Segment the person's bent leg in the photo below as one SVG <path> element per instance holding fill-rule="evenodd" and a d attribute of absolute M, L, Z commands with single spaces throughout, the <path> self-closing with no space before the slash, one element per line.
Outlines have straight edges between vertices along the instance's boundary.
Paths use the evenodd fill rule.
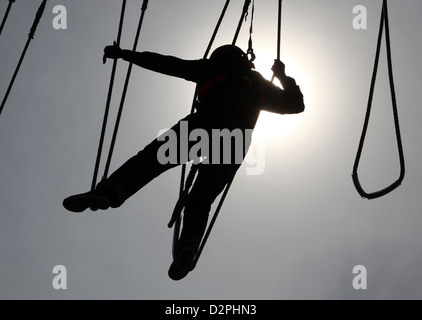
<path fill-rule="evenodd" d="M 157 138 L 136 155 L 128 160 L 106 179 L 99 182 L 94 191 L 76 195 L 67 198 L 63 201 L 63 205 L 67 210 L 75 212 L 81 212 L 90 207 L 94 210 L 97 208 L 104 210 L 110 207 L 116 208 L 120 206 L 130 197 L 156 177 L 162 173 L 178 165 L 178 163 L 160 163 L 157 157 L 158 150 L 162 147 L 165 142 Z M 177 132 L 179 126 L 178 122 L 171 130 Z"/>
<path fill-rule="evenodd" d="M 131 158 L 127 161 L 106 179 L 100 182 L 96 188 L 99 192 L 108 194 L 110 198 L 113 207 L 119 207 L 129 198 L 151 181 L 162 173 L 178 165 L 178 163 L 172 163 L 162 164 L 157 159 L 157 155 L 158 149 L 162 146 L 163 142 L 156 139 L 136 155 Z"/>
<path fill-rule="evenodd" d="M 69 197 L 63 201 L 63 205 L 67 210 L 75 212 L 81 212 L 90 207 L 94 210 L 97 208 L 105 210 L 111 207 L 119 207 L 130 197 L 156 177 L 162 173 L 172 168 L 189 159 L 189 148 L 194 142 L 189 140 L 188 137 L 181 136 L 181 122 L 188 131 L 188 136 L 191 131 L 195 129 L 205 127 L 209 117 L 203 116 L 199 112 L 187 116 L 162 135 L 161 137 L 154 140 L 140 152 L 126 162 L 105 180 L 101 181 L 93 192 L 89 192 Z M 169 152 L 177 152 L 175 156 L 164 157 L 164 159 L 158 159 L 160 154 L 162 154 L 167 148 Z M 188 150 L 181 150 L 180 146 L 183 139 L 188 139 L 184 144 L 188 144 Z M 179 155 L 183 152 L 183 156 Z M 167 159 L 172 160 L 166 162 Z"/>
<path fill-rule="evenodd" d="M 198 171 L 198 175 L 190 193 L 185 207 L 183 219 L 183 228 L 179 239 L 175 247 L 175 257 L 168 273 L 171 279 L 175 280 L 179 280 L 185 277 L 190 270 L 192 262 L 198 251 L 200 243 L 206 230 L 211 206 L 217 197 L 224 189 L 226 185 L 234 175 L 241 165 L 217 165 L 203 164 Z"/>
<path fill-rule="evenodd" d="M 224 189 L 226 185 L 231 179 L 234 176 L 240 165 L 230 165 L 203 165 L 199 170 L 198 176 L 188 197 L 184 212 L 183 227 L 180 238 L 180 243 L 182 244 L 186 242 L 192 241 L 199 245 L 205 232 L 211 207 L 217 197 Z"/>

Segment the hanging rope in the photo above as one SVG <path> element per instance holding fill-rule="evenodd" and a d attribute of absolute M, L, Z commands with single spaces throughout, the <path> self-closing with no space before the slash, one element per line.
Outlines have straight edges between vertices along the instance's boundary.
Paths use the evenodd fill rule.
<path fill-rule="evenodd" d="M 280 60 L 281 52 L 282 31 L 282 0 L 279 0 L 278 5 L 278 28 L 277 47 L 277 59 Z"/>
<path fill-rule="evenodd" d="M 222 22 L 226 13 L 228 7 L 230 3 L 230 0 L 226 0 L 226 2 L 221 13 L 218 21 L 215 28 L 208 45 L 203 57 L 203 60 L 207 58 L 217 35 Z M 180 188 L 180 195 L 182 195 L 185 189 L 184 184 L 186 172 L 186 164 L 182 164 L 182 170 Z M 197 83 L 195 90 L 194 96 L 193 97 L 192 106 L 190 112 L 192 114 L 195 110 L 195 106 L 197 102 L 197 96 L 198 94 L 199 86 Z M 174 213 L 174 218 L 177 219 L 180 217 L 181 210 L 184 208 L 182 207 L 179 213 L 176 210 Z M 193 171 L 191 174 L 194 175 Z M 202 69 L 201 72 L 199 73 L 202 73 Z M 188 190 L 190 187 L 189 185 Z M 190 180 L 192 179 L 187 179 Z M 180 220 L 179 223 L 180 225 Z"/>
<path fill-rule="evenodd" d="M 120 123 L 122 113 L 129 84 L 133 65 L 131 62 L 128 67 L 122 95 L 117 116 L 113 134 L 112 137 L 110 148 L 104 172 L 103 179 L 107 178 L 114 149 Z M 144 16 L 148 6 L 148 0 L 144 0 L 142 6 L 141 10 L 141 14 L 138 25 L 133 47 L 133 51 L 137 50 L 138 43 L 141 30 L 144 18 Z"/>
<path fill-rule="evenodd" d="M 212 219 L 210 223 L 209 227 L 208 227 L 197 253 L 191 266 L 191 271 L 195 268 L 197 263 L 199 259 L 211 232 L 219 214 L 222 206 L 234 179 L 235 175 L 234 173 L 233 175 L 227 184 L 222 195 Z"/>
<path fill-rule="evenodd" d="M 240 19 L 234 36 L 232 43 L 234 46 L 236 44 L 243 22 L 247 16 L 249 7 L 251 2 L 251 0 L 245 0 L 245 1 Z"/>
<path fill-rule="evenodd" d="M 256 57 L 254 53 L 253 47 L 253 43 L 252 38 L 253 33 L 254 15 L 255 5 L 255 1 L 253 0 L 252 5 L 251 21 L 249 31 L 249 39 L 248 44 L 247 55 L 250 56 L 249 61 L 253 62 L 254 61 Z"/>
<path fill-rule="evenodd" d="M 1 105 L 0 106 L 0 114 L 1 114 L 5 105 L 16 78 L 26 54 L 27 51 L 31 41 L 34 39 L 36 30 L 44 12 L 47 1 L 48 0 L 43 0 L 36 14 L 35 19 L 28 35 L 28 39 L 26 43 L 23 51 L 10 83 L 7 90 Z"/>
<path fill-rule="evenodd" d="M 193 165 L 188 176 L 186 180 L 184 189 L 180 195 L 173 212 L 172 217 L 168 225 L 169 228 L 172 228 L 173 226 L 177 221 L 180 217 L 181 212 L 185 206 L 187 200 L 188 194 L 192 186 L 199 168 L 199 165 Z"/>
<path fill-rule="evenodd" d="M 199 247 L 198 252 L 193 261 L 191 267 L 191 271 L 195 268 L 198 261 L 205 246 L 210 234 L 211 234 L 213 227 L 217 219 L 223 204 L 232 184 L 236 174 L 236 171 L 229 180 L 224 190 L 212 219 L 207 229 L 203 239 Z M 251 0 L 245 0 L 245 3 L 236 33 L 234 38 L 232 44 L 235 45 L 240 31 L 244 21 L 248 13 L 249 7 L 251 3 Z M 252 9 L 251 21 L 251 25 L 249 30 L 250 34 L 249 43 L 249 48 L 248 50 L 251 55 L 251 61 L 255 60 L 255 56 L 253 52 L 252 43 L 253 22 L 254 10 L 254 5 Z"/>
<path fill-rule="evenodd" d="M 183 189 L 184 182 L 185 169 L 182 169 L 182 175 L 180 195 L 179 200 L 173 213 L 172 219 L 169 224 L 170 227 L 174 221 L 176 222 L 174 231 L 173 242 L 173 257 L 175 257 L 175 250 L 176 244 L 179 238 L 181 218 L 181 213 L 186 202 L 188 191 L 193 183 L 194 177 L 198 169 L 197 167 L 193 167 L 187 179 L 187 182 Z M 199 247 L 198 252 L 194 259 L 191 266 L 191 270 L 194 269 L 206 243 L 214 225 L 224 201 L 234 179 L 235 175 L 234 173 L 226 185 L 216 210 Z M 245 2 L 236 32 L 232 44 L 235 45 L 242 26 L 246 16 L 247 16 L 248 10 L 251 0 L 245 0 Z M 213 41 L 221 23 L 230 0 L 227 0 L 226 4 L 223 10 L 222 14 L 218 23 L 211 41 Z M 212 47 L 212 42 L 208 47 L 208 51 Z M 204 54 L 204 59 L 207 57 L 208 53 Z M 199 87 L 197 86 L 195 98 Z M 187 185 L 189 181 L 190 185 Z"/>
<path fill-rule="evenodd" d="M 191 185 L 185 184 L 186 168 L 186 164 L 182 165 L 179 193 L 179 199 L 176 205 L 171 219 L 168 225 L 170 229 L 173 225 L 175 225 L 173 237 L 173 243 L 172 248 L 173 258 L 175 255 L 175 247 L 180 235 L 181 213 L 183 209 L 185 204 L 184 199 L 187 199 L 184 196 L 185 190 L 189 190 L 191 187 Z M 221 13 L 213 33 L 203 57 L 203 60 L 207 58 L 226 13 L 228 7 L 230 3 L 230 0 L 226 0 L 226 2 Z M 199 89 L 198 83 L 196 86 L 190 113 L 193 113 L 195 110 L 197 96 Z M 196 172 L 198 168 L 197 166 L 192 166 L 191 171 L 187 179 L 187 182 L 192 180 L 191 184 L 193 184 L 193 177 Z"/>
<path fill-rule="evenodd" d="M 174 247 L 179 237 L 180 232 L 181 214 L 185 204 L 184 200 L 186 197 L 184 196 L 185 190 L 189 190 L 191 186 L 187 183 L 185 187 L 186 168 L 186 164 L 182 165 L 180 184 L 179 193 L 179 199 L 177 203 L 173 212 L 172 217 L 168 225 L 169 229 L 175 224 L 174 234 L 173 239 L 173 255 L 174 253 Z M 208 57 L 210 51 L 225 15 L 225 14 L 230 3 L 230 0 L 226 0 L 226 1 L 208 45 L 203 57 L 204 60 Z M 195 106 L 197 102 L 197 98 L 199 87 L 198 83 L 196 86 L 191 108 L 190 113 L 193 113 L 195 110 Z M 186 181 L 192 181 L 191 184 L 193 183 L 193 179 L 196 174 L 197 169 L 198 169 L 197 165 L 193 165 Z"/>
<path fill-rule="evenodd" d="M 205 59 L 208 57 L 209 53 L 217 35 L 222 22 L 224 18 L 228 7 L 230 3 L 230 0 L 226 0 L 226 2 L 220 15 L 219 19 L 215 28 L 212 36 L 205 52 L 203 58 Z M 194 99 L 196 99 L 196 95 L 195 93 Z"/>
<path fill-rule="evenodd" d="M 91 191 L 94 191 L 97 183 L 97 180 L 101 158 L 104 141 L 108 119 L 114 83 L 117 66 L 117 59 L 114 59 L 111 74 L 105 110 L 102 126 L 97 154 L 94 171 L 91 187 Z M 117 40 L 115 41 L 115 45 L 120 46 L 121 37 L 125 14 L 126 4 L 127 0 L 123 0 L 122 5 L 119 25 L 118 30 Z"/>
<path fill-rule="evenodd" d="M 281 57 L 281 50 L 282 32 L 282 0 L 279 0 L 278 3 L 278 24 L 277 47 L 277 58 L 275 58 L 279 61 Z M 271 82 L 273 82 L 275 78 L 275 74 L 273 74 Z"/>
<path fill-rule="evenodd" d="M 401 138 L 396 97 L 394 84 L 394 80 L 392 68 L 392 59 L 390 37 L 387 0 L 383 0 L 383 4 L 378 38 L 376 54 L 370 90 L 365 120 L 361 137 L 353 169 L 352 178 L 355 186 L 358 192 L 363 198 L 372 199 L 380 197 L 385 195 L 397 188 L 403 181 L 405 173 L 405 168 L 404 155 Z M 358 177 L 358 168 L 363 148 L 368 127 L 372 104 L 380 54 L 381 44 L 384 26 L 385 24 L 385 29 L 387 53 L 389 79 L 395 127 L 400 163 L 400 175 L 398 179 L 389 186 L 379 191 L 368 193 L 363 190 Z"/>
<path fill-rule="evenodd" d="M 6 22 L 10 11 L 12 6 L 15 1 L 16 0 L 9 0 L 9 3 L 4 16 L 2 22 L 0 26 L 0 35 L 1 35 L 3 28 Z"/>

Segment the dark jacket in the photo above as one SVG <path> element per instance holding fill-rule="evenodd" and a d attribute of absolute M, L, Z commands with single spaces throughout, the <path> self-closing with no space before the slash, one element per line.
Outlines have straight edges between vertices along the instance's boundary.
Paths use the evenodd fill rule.
<path fill-rule="evenodd" d="M 199 103 L 197 109 L 214 106 L 227 108 L 233 111 L 245 128 L 253 128 L 261 110 L 284 114 L 301 113 L 304 109 L 303 95 L 292 77 L 285 81 L 283 90 L 264 78 L 259 72 L 252 70 L 247 63 L 230 63 L 219 60 L 185 60 L 175 57 L 149 52 L 138 52 L 123 50 L 123 59 L 144 68 L 167 75 L 181 78 L 198 84 L 199 92 Z"/>

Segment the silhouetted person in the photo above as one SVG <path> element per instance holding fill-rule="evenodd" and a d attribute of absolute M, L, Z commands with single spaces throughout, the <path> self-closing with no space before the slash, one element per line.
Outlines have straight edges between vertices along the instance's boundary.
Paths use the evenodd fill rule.
<path fill-rule="evenodd" d="M 196 129 L 206 130 L 210 137 L 208 154 L 195 155 L 193 159 L 187 154 L 178 154 L 177 159 L 193 160 L 197 161 L 200 155 L 204 159 L 213 159 L 212 154 L 222 150 L 213 150 L 211 141 L 212 129 L 241 130 L 245 138 L 247 129 L 253 129 L 261 110 L 285 114 L 301 113 L 304 109 L 303 96 L 294 79 L 286 76 L 284 63 L 275 60 L 272 70 L 283 86 L 284 90 L 276 86 L 253 70 L 253 65 L 241 49 L 232 45 L 227 45 L 217 48 L 208 59 L 194 60 L 184 60 L 174 57 L 148 52 L 139 52 L 124 50 L 115 45 L 104 48 L 104 58 L 116 59 L 120 58 L 144 68 L 167 75 L 178 77 L 198 84 L 199 91 L 196 111 L 180 121 L 170 129 L 177 135 L 178 140 L 183 139 L 179 133 L 183 121 L 188 124 L 189 133 Z M 189 194 L 184 211 L 183 226 L 179 241 L 176 245 L 174 260 L 169 270 L 169 276 L 176 281 L 186 276 L 195 257 L 206 228 L 210 209 L 212 204 L 241 165 L 240 161 L 235 161 L 234 143 L 232 142 L 229 164 L 223 164 L 224 154 L 220 153 L 217 161 L 199 165 L 197 178 Z M 88 208 L 99 209 L 117 208 L 140 189 L 163 172 L 180 164 L 180 162 L 163 164 L 158 159 L 159 150 L 169 141 L 157 138 L 136 155 L 126 162 L 109 177 L 98 184 L 95 191 L 72 196 L 64 200 L 63 204 L 66 209 L 75 212 L 81 212 Z M 241 160 L 245 157 L 250 143 L 248 139 L 243 139 Z M 179 142 L 176 147 L 179 153 L 189 151 L 181 149 Z M 165 94 L 165 88 L 161 88 L 156 94 Z M 198 142 L 189 140 L 189 148 Z"/>

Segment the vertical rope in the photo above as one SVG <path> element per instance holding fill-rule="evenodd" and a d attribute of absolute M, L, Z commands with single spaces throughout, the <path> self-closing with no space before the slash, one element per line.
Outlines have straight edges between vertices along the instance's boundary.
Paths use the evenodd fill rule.
<path fill-rule="evenodd" d="M 198 261 L 200 257 L 211 232 L 219 214 L 222 206 L 234 179 L 235 175 L 235 173 L 228 182 L 225 188 L 222 196 L 211 221 L 209 227 L 208 227 L 197 253 L 193 262 L 192 261 L 191 270 L 195 268 Z"/>
<path fill-rule="evenodd" d="M 130 63 L 128 67 L 122 95 L 117 116 L 112 137 L 110 148 L 104 172 L 103 179 L 107 178 L 115 145 L 121 118 L 127 92 L 130 80 L 132 70 L 133 66 L 133 63 Z M 139 38 L 143 22 L 145 13 L 147 9 L 148 5 L 148 0 L 144 0 L 142 6 L 141 11 L 141 15 L 139 21 L 134 43 L 133 47 L 133 51 L 136 51 L 138 46 Z"/>
<path fill-rule="evenodd" d="M 249 31 L 249 39 L 248 44 L 247 55 L 249 55 L 251 56 L 249 60 L 249 61 L 253 62 L 254 61 L 256 57 L 254 53 L 253 46 L 253 41 L 252 37 L 253 33 L 254 17 L 255 5 L 255 1 L 253 0 L 252 5 L 251 21 Z"/>
<path fill-rule="evenodd" d="M 9 95 L 14 84 L 16 78 L 18 74 L 23 61 L 31 41 L 34 39 L 36 30 L 44 12 L 47 1 L 48 0 L 43 0 L 36 14 L 35 19 L 31 27 L 30 31 L 28 35 L 28 39 L 26 43 L 22 53 L 19 61 L 7 90 L 2 102 L 0 106 L 0 114 L 1 114 L 6 103 Z"/>
<path fill-rule="evenodd" d="M 212 219 L 208 227 L 199 247 L 198 252 L 194 259 L 190 268 L 192 270 L 195 268 L 209 237 L 220 212 L 222 206 L 229 191 L 235 176 L 235 172 L 227 183 L 224 190 Z M 248 12 L 248 10 L 251 0 L 245 0 L 245 2 L 242 13 L 232 44 L 235 45 L 244 20 Z"/>
<path fill-rule="evenodd" d="M 282 33 L 282 0 L 278 0 L 278 15 L 277 42 L 277 60 L 280 60 L 281 56 L 281 51 Z M 275 77 L 274 73 L 271 80 L 272 83 L 274 81 Z"/>
<path fill-rule="evenodd" d="M 180 234 L 181 217 L 181 213 L 183 209 L 183 206 L 177 206 L 176 204 L 177 209 L 175 208 L 172 218 L 169 224 L 169 226 L 173 225 L 173 221 L 175 221 L 175 226 L 173 238 L 173 246 L 172 251 L 174 257 L 175 251 L 175 246 Z M 226 0 L 225 4 L 219 18 L 206 50 L 204 54 L 203 59 L 207 58 L 220 28 L 222 22 L 224 18 L 228 7 L 230 3 L 230 0 Z M 182 165 L 180 184 L 179 191 L 179 198 L 182 198 L 185 188 L 191 188 L 185 185 L 186 171 L 186 164 Z M 198 93 L 199 87 L 197 83 L 195 90 L 190 113 L 193 113 L 195 109 L 196 99 Z"/>
<path fill-rule="evenodd" d="M 396 137 L 399 154 L 399 158 L 400 162 L 401 170 L 399 179 L 397 183 L 399 185 L 403 181 L 405 173 L 405 166 L 404 153 L 401 135 L 399 120 L 397 103 L 395 87 L 394 83 L 394 79 L 392 63 L 391 41 L 390 37 L 389 20 L 387 0 L 385 0 L 385 21 L 386 37 L 387 57 L 390 86 L 391 95 L 393 107 L 393 112 L 394 120 L 396 131 Z"/>
<path fill-rule="evenodd" d="M 208 56 L 212 46 L 215 40 L 216 36 L 218 32 L 222 22 L 224 18 L 228 7 L 230 3 L 230 0 L 226 0 L 226 2 L 220 15 L 219 19 L 215 28 L 212 36 L 210 40 L 207 48 L 204 54 L 203 58 L 206 59 Z"/>
<path fill-rule="evenodd" d="M 94 171 L 91 187 L 91 191 L 95 190 L 99 169 L 104 141 L 108 119 L 114 83 L 117 66 L 117 59 L 114 59 L 111 74 L 105 110 L 102 126 L 97 154 Z M 124 20 L 126 5 L 127 0 L 123 0 L 122 5 L 119 25 L 117 38 L 116 45 L 120 45 L 122 31 Z"/>
<path fill-rule="evenodd" d="M 183 205 L 177 205 L 176 203 L 176 207 L 173 213 L 173 215 L 169 225 L 170 227 L 175 221 L 175 226 L 173 238 L 173 257 L 175 252 L 174 251 L 176 242 L 179 238 L 180 233 L 181 217 L 181 213 L 183 209 Z M 230 0 L 226 0 L 226 2 L 221 13 L 218 21 L 215 28 L 203 57 L 203 60 L 207 58 L 220 28 L 222 22 L 224 18 L 228 7 L 230 3 Z M 183 198 L 184 190 L 191 188 L 187 184 L 187 182 L 185 186 L 186 168 L 186 164 L 182 165 L 180 184 L 179 193 L 179 198 Z M 195 109 L 196 99 L 199 88 L 197 83 L 195 90 L 191 110 L 190 112 L 193 113 Z"/>
<path fill-rule="evenodd" d="M 278 3 L 278 27 L 277 46 L 277 59 L 280 60 L 281 55 L 281 51 L 282 33 L 282 0 L 279 0 Z"/>
<path fill-rule="evenodd" d="M 245 0 L 245 1 L 242 12 L 237 28 L 233 39 L 232 44 L 235 45 L 236 43 L 244 20 L 247 15 L 251 0 Z"/>

